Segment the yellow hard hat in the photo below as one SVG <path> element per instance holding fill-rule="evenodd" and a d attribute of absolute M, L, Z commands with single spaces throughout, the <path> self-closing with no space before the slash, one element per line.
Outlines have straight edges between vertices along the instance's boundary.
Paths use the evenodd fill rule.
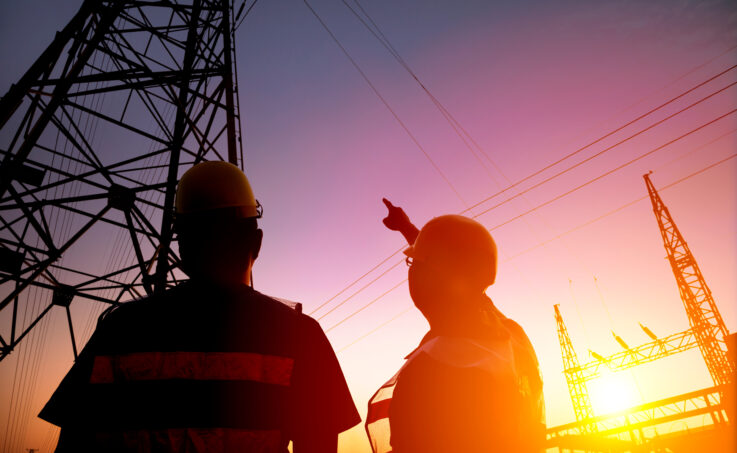
<path fill-rule="evenodd" d="M 256 200 L 249 182 L 244 173 L 236 166 L 230 163 L 222 161 L 211 161 L 195 164 L 182 175 L 177 188 L 175 204 L 176 213 L 182 215 L 202 213 L 227 208 L 235 211 L 238 217 L 244 218 L 261 216 L 260 205 Z"/>
<path fill-rule="evenodd" d="M 469 218 L 458 215 L 444 215 L 432 219 L 422 228 L 413 245 L 403 252 L 417 262 L 425 263 L 444 273 L 460 278 L 475 287 L 483 289 L 494 283 L 496 274 L 497 252 L 496 245 L 491 235 L 483 225 Z"/>

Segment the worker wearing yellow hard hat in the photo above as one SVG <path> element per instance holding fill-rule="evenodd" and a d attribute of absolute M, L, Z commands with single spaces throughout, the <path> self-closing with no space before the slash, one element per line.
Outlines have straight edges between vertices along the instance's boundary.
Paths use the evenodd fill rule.
<path fill-rule="evenodd" d="M 247 177 L 238 167 L 230 163 L 222 161 L 201 162 L 192 167 L 183 174 L 178 184 L 175 202 L 175 208 L 177 215 L 201 214 L 221 210 L 231 210 L 238 216 L 244 218 L 261 218 L 260 205 L 256 199 Z"/>
<path fill-rule="evenodd" d="M 407 356 L 405 365 L 370 399 L 366 424 L 373 451 L 377 453 L 436 452 L 461 451 L 540 452 L 545 438 L 545 422 L 541 379 L 534 349 L 519 324 L 503 316 L 484 292 L 496 279 L 497 249 L 494 240 L 484 226 L 469 218 L 458 215 L 444 215 L 432 219 L 419 231 L 402 209 L 383 199 L 390 213 L 383 221 L 388 228 L 401 232 L 411 246 L 406 251 L 409 289 L 412 300 L 428 321 L 430 329 L 416 349 Z"/>
<path fill-rule="evenodd" d="M 175 198 L 176 224 L 182 268 L 191 279 L 159 294 L 121 305 L 101 320 L 94 334 L 73 367 L 39 416 L 63 428 L 57 452 L 97 451 L 136 452 L 142 451 L 223 453 L 230 452 L 286 452 L 291 441 L 298 452 L 336 452 L 338 434 L 360 421 L 335 354 L 318 323 L 297 309 L 252 289 L 251 270 L 260 251 L 263 233 L 256 223 L 262 212 L 246 177 L 237 166 L 223 162 L 202 162 L 185 171 L 180 180 Z"/>
<path fill-rule="evenodd" d="M 263 232 L 257 227 L 257 219 L 261 217 L 261 208 L 244 173 L 233 164 L 221 161 L 201 162 L 185 172 L 180 179 L 175 198 L 175 223 L 184 270 L 194 279 L 210 281 L 221 286 L 251 284 L 251 268 L 260 251 Z"/>

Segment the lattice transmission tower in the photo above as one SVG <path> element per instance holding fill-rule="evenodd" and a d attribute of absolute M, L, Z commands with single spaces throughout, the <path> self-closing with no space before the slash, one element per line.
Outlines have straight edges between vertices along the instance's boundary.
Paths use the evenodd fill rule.
<path fill-rule="evenodd" d="M 732 365 L 728 359 L 726 339 L 729 333 L 704 278 L 694 257 L 669 212 L 649 178 L 649 173 L 644 176 L 650 198 L 667 254 L 692 331 L 713 381 L 715 385 L 726 385 L 731 381 Z"/>
<path fill-rule="evenodd" d="M 110 305 L 165 289 L 181 278 L 172 229 L 174 192 L 179 175 L 200 160 L 225 160 L 243 166 L 233 35 L 237 19 L 232 0 L 85 0 L 78 12 L 15 85 L 0 100 L 0 350 L 2 361 L 56 305 L 65 309 L 74 350 L 77 354 L 70 303 L 84 299 Z M 27 308 L 32 302 L 41 308 L 35 312 Z"/>
<path fill-rule="evenodd" d="M 642 331 L 653 340 L 632 348 L 616 335 L 614 337 L 624 350 L 609 356 L 602 356 L 590 350 L 591 359 L 580 365 L 558 306 L 555 304 L 555 316 L 564 364 L 564 371 L 576 419 L 576 423 L 559 428 L 552 436 L 564 435 L 575 429 L 580 434 L 595 433 L 602 435 L 630 431 L 696 415 L 709 414 L 715 426 L 726 423 L 731 410 L 725 403 L 725 397 L 734 379 L 734 363 L 728 359 L 727 337 L 729 333 L 708 287 L 691 252 L 661 198 L 646 173 L 644 178 L 668 257 L 690 325 L 689 329 L 660 338 L 646 327 L 641 325 Z M 588 393 L 586 383 L 598 377 L 605 371 L 621 371 L 677 354 L 695 348 L 699 348 L 714 383 L 713 387 L 651 403 L 611 416 L 594 414 Z"/>

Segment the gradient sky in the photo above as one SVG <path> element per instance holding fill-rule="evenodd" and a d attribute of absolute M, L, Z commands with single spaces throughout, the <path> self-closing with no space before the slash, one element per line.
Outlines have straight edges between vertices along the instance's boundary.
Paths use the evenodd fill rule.
<path fill-rule="evenodd" d="M 402 246 L 402 237 L 383 228 L 383 195 L 403 207 L 419 227 L 435 215 L 459 212 L 737 63 L 737 6 L 731 1 L 472 1 L 366 0 L 361 3 L 420 79 L 480 145 L 486 156 L 474 157 L 408 74 L 338 0 L 313 0 L 313 6 L 455 189 L 447 184 L 303 4 L 299 1 L 261 0 L 236 33 L 246 172 L 264 209 L 264 245 L 254 273 L 256 290 L 303 303 L 308 314 Z M 497 283 L 487 291 L 500 309 L 524 326 L 537 351 L 545 383 L 548 425 L 555 426 L 575 419 L 564 378 L 552 307 L 559 303 L 580 359 L 586 362 L 588 348 L 607 356 L 620 350 L 609 332 L 613 329 L 631 345 L 647 342 L 638 321 L 662 336 L 687 329 L 688 324 L 648 200 L 642 175 L 652 169 L 655 187 L 665 187 L 735 153 L 737 118 L 734 114 L 526 216 L 510 219 L 653 149 L 735 108 L 737 91 L 734 86 L 702 104 L 546 184 L 478 217 L 494 234 L 501 254 Z M 402 258 L 396 257 L 315 313 L 335 348 L 360 412 L 373 391 L 394 373 L 428 328 L 412 305 L 405 283 L 336 327 L 331 328 L 403 280 L 407 269 L 401 264 L 328 315 L 321 316 Z M 729 329 L 737 329 L 737 159 L 732 159 L 660 192 L 697 260 Z M 80 1 L 27 0 L 0 3 L 0 93 L 15 82 L 75 12 Z M 61 310 L 48 320 L 49 329 L 36 353 L 40 379 L 26 390 L 27 410 L 14 444 L 24 449 L 50 445 L 54 430 L 34 417 L 72 363 L 72 353 Z M 712 385 L 698 351 L 691 351 L 626 373 L 640 403 Z M 637 123 L 523 185 L 471 211 L 478 213 L 703 97 L 737 80 L 734 70 L 651 117 Z M 9 389 L 20 352 L 0 363 L 0 426 L 8 426 Z M 341 452 L 370 451 L 361 425 L 341 437 Z M 82 333 L 93 306 L 77 301 L 73 306 Z M 404 311 L 398 318 L 356 343 L 350 343 Z M 0 444 L 9 435 L 0 428 Z"/>

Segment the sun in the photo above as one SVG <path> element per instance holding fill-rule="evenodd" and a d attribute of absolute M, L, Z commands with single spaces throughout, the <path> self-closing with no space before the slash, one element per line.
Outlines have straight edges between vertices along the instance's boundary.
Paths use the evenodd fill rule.
<path fill-rule="evenodd" d="M 591 381 L 588 387 L 594 412 L 597 415 L 607 414 L 622 411 L 632 407 L 638 404 L 637 392 L 631 380 L 621 373 L 606 372 L 599 377 Z"/>

